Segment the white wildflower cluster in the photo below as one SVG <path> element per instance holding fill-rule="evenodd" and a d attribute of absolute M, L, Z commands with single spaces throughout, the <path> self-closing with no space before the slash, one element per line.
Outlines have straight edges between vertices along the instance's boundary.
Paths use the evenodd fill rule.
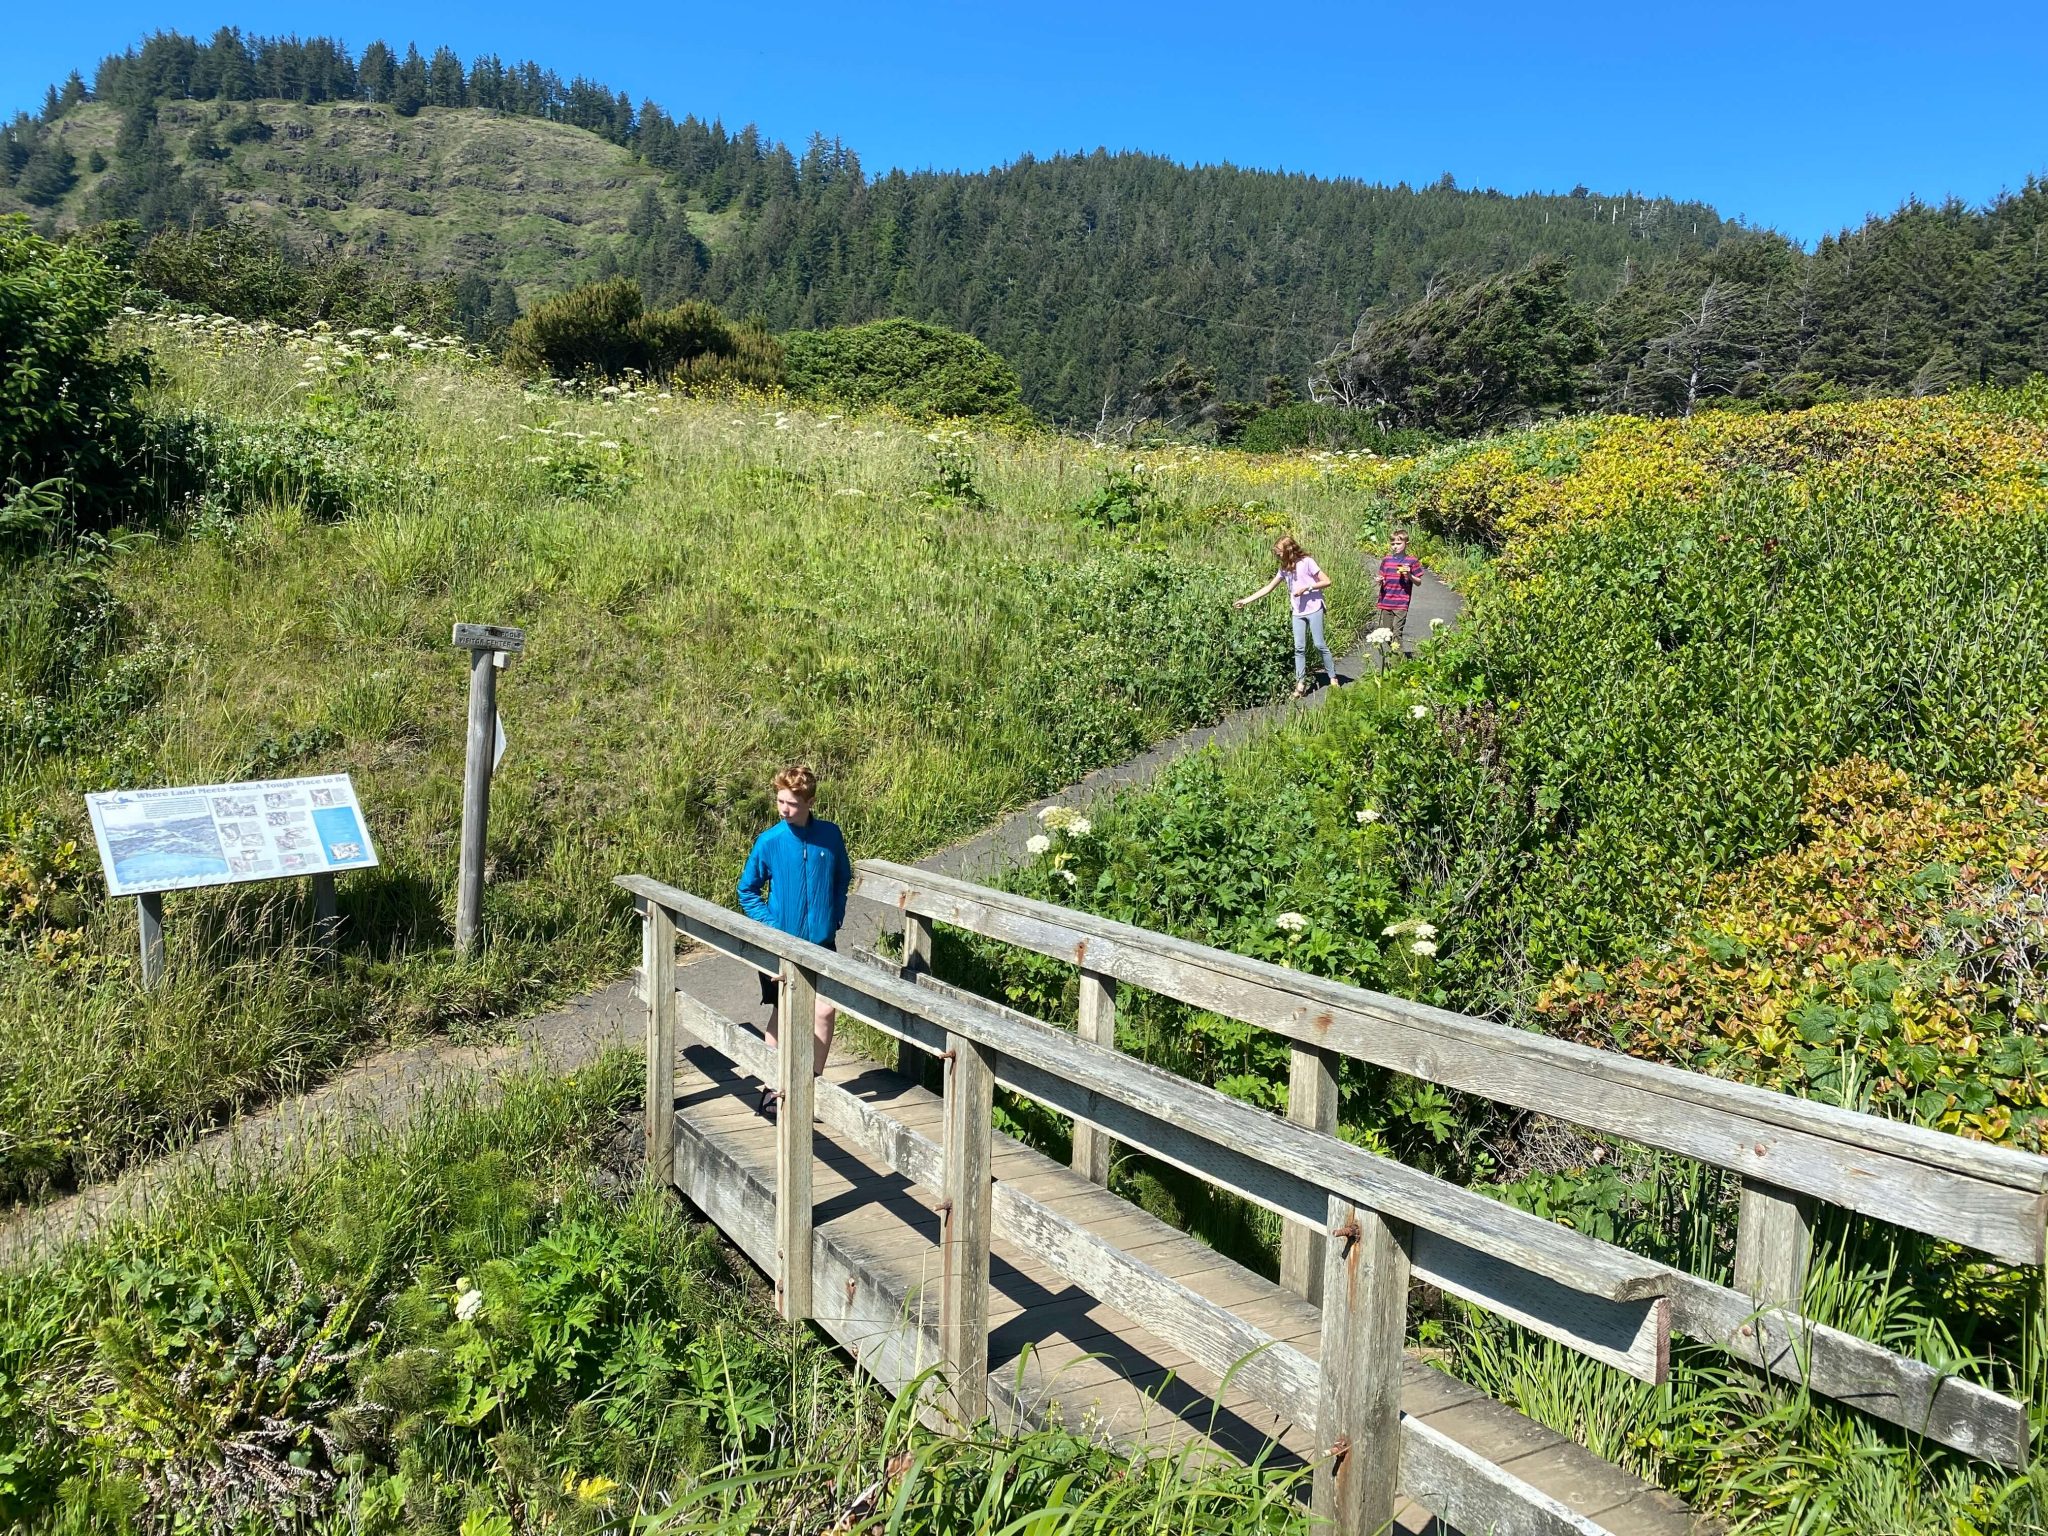
<path fill-rule="evenodd" d="M 1055 849 L 1055 838 L 1061 836 L 1071 839 L 1086 837 L 1092 830 L 1092 822 L 1085 816 L 1069 807 L 1051 806 L 1039 811 L 1038 820 L 1046 830 L 1032 835 L 1024 846 L 1033 857 L 1044 857 L 1050 853 L 1051 874 L 1071 889 L 1078 885 L 1078 877 L 1070 864 L 1075 855 L 1070 849 Z"/>
<path fill-rule="evenodd" d="M 1426 958 L 1435 956 L 1438 951 L 1437 938 L 1438 930 L 1434 925 L 1420 918 L 1410 918 L 1385 926 L 1382 931 L 1382 937 L 1408 940 L 1407 948 L 1414 956 Z"/>
<path fill-rule="evenodd" d="M 1380 821 L 1383 817 L 1383 813 L 1376 807 L 1366 807 L 1355 812 L 1355 821 L 1361 825 L 1366 825 Z"/>
<path fill-rule="evenodd" d="M 1056 805 L 1045 808 L 1038 813 L 1038 821 L 1051 832 L 1062 833 L 1074 838 L 1087 837 L 1092 831 L 1092 823 L 1089 818 L 1070 807 Z"/>
<path fill-rule="evenodd" d="M 481 1290 L 474 1288 L 467 1277 L 460 1277 L 456 1282 L 456 1297 L 454 1309 L 457 1320 L 464 1322 L 470 1321 L 481 1311 L 485 1299 Z"/>
<path fill-rule="evenodd" d="M 388 362 L 403 354 L 476 362 L 481 355 L 459 336 L 422 334 L 400 324 L 385 330 L 361 326 L 339 334 L 328 321 L 319 321 L 308 327 L 286 327 L 267 320 L 246 321 L 223 315 L 182 313 L 147 317 L 150 323 L 169 335 L 218 347 L 250 343 L 276 345 L 307 357 L 303 366 L 308 373 L 319 373 L 336 364 L 359 361 Z"/>
<path fill-rule="evenodd" d="M 1391 645 L 1393 641 L 1393 633 L 1390 627 L 1384 626 L 1379 626 L 1369 633 L 1366 639 L 1368 644 L 1382 647 Z"/>
<path fill-rule="evenodd" d="M 1422 704 L 1417 704 L 1410 707 L 1409 712 L 1410 717 L 1417 720 L 1427 719 L 1431 712 L 1429 706 Z"/>
<path fill-rule="evenodd" d="M 580 398 L 594 404 L 626 406 L 648 415 L 662 415 L 662 403 L 675 399 L 673 391 L 633 370 L 628 370 L 616 381 L 602 381 L 590 376 L 571 379 L 550 379 L 528 385 L 528 393 L 535 396 Z"/>
<path fill-rule="evenodd" d="M 496 440 L 500 442 L 526 441 L 532 447 L 552 451 L 558 444 L 563 447 L 582 446 L 613 454 L 624 454 L 624 447 L 619 440 L 601 437 L 596 431 L 580 431 L 566 426 L 562 420 L 556 420 L 545 426 L 518 425 L 515 433 L 500 434 Z M 544 455 L 529 462 L 546 462 L 548 455 Z"/>
<path fill-rule="evenodd" d="M 1440 631 L 1447 626 L 1447 621 L 1440 616 L 1430 618 L 1429 627 L 1432 632 Z"/>
<path fill-rule="evenodd" d="M 1273 920 L 1274 926 L 1284 932 L 1295 934 L 1305 931 L 1309 924 L 1307 917 L 1299 912 L 1287 911 L 1276 915 Z"/>

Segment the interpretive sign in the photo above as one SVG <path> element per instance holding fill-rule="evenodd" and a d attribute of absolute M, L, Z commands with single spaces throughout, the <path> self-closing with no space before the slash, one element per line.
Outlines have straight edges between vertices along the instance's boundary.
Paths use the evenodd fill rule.
<path fill-rule="evenodd" d="M 304 778 L 88 794 L 88 809 L 110 894 L 119 897 L 261 880 L 327 874 L 379 863 L 348 774 L 331 774 Z"/>

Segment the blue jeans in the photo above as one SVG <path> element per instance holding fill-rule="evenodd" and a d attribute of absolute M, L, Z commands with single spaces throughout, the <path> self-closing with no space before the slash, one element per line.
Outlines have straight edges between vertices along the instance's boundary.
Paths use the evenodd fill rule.
<path fill-rule="evenodd" d="M 1307 672 L 1307 641 L 1311 636 L 1322 657 L 1327 675 L 1333 686 L 1337 680 L 1334 659 L 1327 645 L 1324 628 L 1325 610 L 1319 607 L 1305 614 L 1292 614 L 1295 675 L 1298 684 L 1305 684 Z"/>

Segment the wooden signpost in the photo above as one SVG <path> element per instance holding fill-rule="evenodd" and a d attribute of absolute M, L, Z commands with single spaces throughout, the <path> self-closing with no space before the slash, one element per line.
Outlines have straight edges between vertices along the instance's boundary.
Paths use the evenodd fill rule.
<path fill-rule="evenodd" d="M 453 625 L 452 645 L 470 652 L 470 688 L 454 947 L 459 957 L 475 954 L 479 941 L 490 787 L 499 735 L 496 702 L 496 676 L 525 645 L 525 630 L 516 627 L 466 623 Z"/>

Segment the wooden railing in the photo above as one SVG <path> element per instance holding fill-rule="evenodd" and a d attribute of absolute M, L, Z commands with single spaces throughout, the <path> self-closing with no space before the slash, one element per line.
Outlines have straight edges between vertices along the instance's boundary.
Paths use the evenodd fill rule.
<path fill-rule="evenodd" d="M 857 866 L 861 896 L 898 909 L 928 954 L 930 923 L 941 922 L 1076 965 L 1085 985 L 1110 998 L 1096 1004 L 1095 1042 L 1111 1048 L 1114 986 L 1123 983 L 1274 1031 L 1292 1041 L 1289 1117 L 1332 1133 L 1338 1117 L 1337 1064 L 1345 1056 L 1732 1171 L 1742 1177 L 1734 1288 L 1667 1270 L 1673 1326 L 1684 1335 L 1953 1448 L 2011 1467 L 2026 1463 L 2028 1431 L 2026 1405 L 1800 1315 L 1815 1206 L 1831 1203 L 2013 1263 L 2041 1264 L 2048 1207 L 2048 1159 L 1569 1042 L 1316 977 L 1093 915 L 890 863 L 866 860 Z M 1314 1300 L 1322 1238 L 1310 1223 L 1297 1223 L 1282 1240 L 1283 1282 Z"/>
<path fill-rule="evenodd" d="M 1673 1327 L 1947 1444 L 2010 1465 L 2026 1459 L 2024 1406 L 1840 1331 L 1509 1207 L 1338 1140 L 1326 1126 L 1295 1124 L 1118 1053 L 1109 1045 L 997 1007 L 907 968 L 907 975 L 817 948 L 661 882 L 631 875 L 618 882 L 641 901 L 648 1024 L 648 1161 L 659 1169 L 673 1165 L 675 1040 L 678 1024 L 786 1096 L 777 1129 L 776 1288 L 786 1317 L 812 1317 L 812 1116 L 941 1198 L 940 1343 L 954 1410 L 973 1418 L 986 1408 L 989 1244 L 994 1233 L 1027 1244 L 1069 1280 L 1315 1434 L 1315 1505 L 1344 1532 L 1377 1530 L 1392 1516 L 1397 1479 L 1456 1527 L 1576 1530 L 1542 1495 L 1398 1410 L 1410 1275 L 1648 1382 L 1666 1378 Z M 997 1083 L 1287 1218 L 1321 1245 L 1322 1348 L 1314 1361 L 990 1175 L 991 1097 Z M 945 1140 L 936 1144 L 839 1089 L 813 1083 L 807 1050 L 771 1052 L 758 1037 L 675 990 L 674 952 L 681 934 L 782 978 L 784 1019 L 806 1019 L 814 996 L 944 1063 Z M 1068 941 L 1064 912 L 888 866 L 862 865 L 863 891 L 899 904 L 913 919 L 911 955 L 918 953 L 917 923 L 941 919 L 1071 959 L 1110 984 L 1131 980 L 1176 997 L 1210 992 L 1213 977 L 1250 962 L 1124 927 Z M 1335 1032 L 1339 1004 L 1317 1006 L 1310 1028 Z M 1239 1003 L 1265 1020 L 1283 1011 L 1279 996 Z M 1348 1008 L 1398 1001 L 1339 987 Z"/>

